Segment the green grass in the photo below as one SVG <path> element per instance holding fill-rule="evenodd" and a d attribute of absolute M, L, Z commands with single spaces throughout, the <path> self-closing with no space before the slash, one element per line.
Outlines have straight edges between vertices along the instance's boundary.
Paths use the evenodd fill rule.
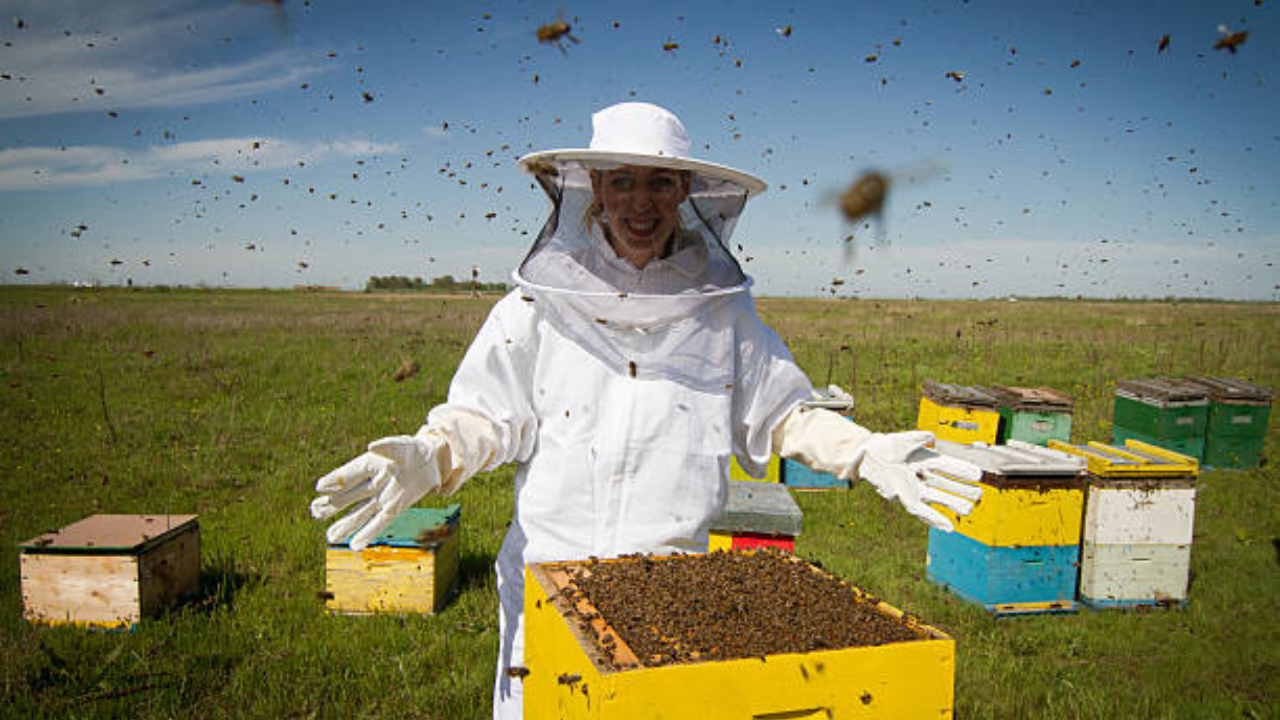
<path fill-rule="evenodd" d="M 430 407 L 443 400 L 451 375 L 494 298 L 238 291 L 146 291 L 0 287 L 0 537 L 6 548 L 0 579 L 0 716 L 17 718 L 488 718 L 498 629 L 492 563 L 511 513 L 510 467 L 473 479 L 453 498 L 430 498 L 424 505 L 463 505 L 461 591 L 437 617 L 330 617 L 323 611 L 323 527 L 306 512 L 314 479 L 358 453 L 370 439 L 415 430 Z M 1280 718 L 1280 563 L 1280 471 L 1268 465 L 1260 470 L 1203 473 L 1198 498 L 1190 603 L 1181 610 L 994 619 L 924 580 L 925 527 L 863 485 L 846 492 L 797 494 L 806 522 L 797 551 L 897 606 L 917 613 L 957 637 L 956 710 L 960 718 Z M 879 431 L 913 426 L 921 381 L 1050 385 L 1077 397 L 1073 440 L 1108 439 L 1114 380 L 1156 374 L 1219 374 L 1280 388 L 1280 309 L 1277 305 L 1032 302 L 765 300 L 760 314 L 784 336 L 815 383 L 835 382 L 856 391 L 859 421 Z M 124 634 L 29 626 L 22 618 L 16 543 L 94 513 L 200 513 L 203 563 L 199 593 L 182 607 Z M 420 372 L 402 383 L 392 377 L 407 359 L 419 362 Z M 1273 422 L 1266 453 L 1274 458 L 1280 433 Z"/>

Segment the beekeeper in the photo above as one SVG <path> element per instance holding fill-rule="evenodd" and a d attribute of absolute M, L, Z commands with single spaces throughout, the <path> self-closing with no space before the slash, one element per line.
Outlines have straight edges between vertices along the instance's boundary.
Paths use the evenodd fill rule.
<path fill-rule="evenodd" d="M 453 493 L 469 476 L 515 462 L 515 513 L 497 560 L 501 642 L 494 699 L 494 717 L 519 718 L 522 710 L 521 680 L 505 672 L 523 660 L 523 567 L 528 563 L 641 553 L 705 552 L 709 525 L 725 504 L 731 456 L 757 476 L 774 452 L 846 479 L 856 475 L 934 527 L 952 528 L 935 504 L 965 515 L 979 496 L 977 468 L 931 453 L 929 433 L 875 434 L 827 410 L 799 408 L 815 392 L 780 338 L 757 318 L 748 278 L 728 249 L 731 233 L 748 199 L 766 189 L 762 181 L 744 172 L 690 157 L 690 141 L 678 117 L 656 105 L 628 101 L 595 113 L 590 148 L 542 151 L 519 159 L 552 200 L 551 216 L 513 278 L 519 287 L 496 304 L 457 369 L 445 404 L 433 408 L 417 434 L 376 440 L 366 453 L 319 479 L 311 513 L 322 520 L 357 505 L 327 529 L 328 540 L 362 548 L 427 492 Z"/>

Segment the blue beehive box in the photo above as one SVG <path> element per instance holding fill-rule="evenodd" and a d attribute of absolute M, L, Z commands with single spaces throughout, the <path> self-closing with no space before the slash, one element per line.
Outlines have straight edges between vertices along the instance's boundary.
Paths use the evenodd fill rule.
<path fill-rule="evenodd" d="M 949 533 L 933 529 L 929 532 L 927 577 L 960 597 L 981 605 L 995 615 L 1064 612 L 1075 612 L 1084 494 L 1085 463 L 1081 458 L 1014 439 L 1003 446 L 967 445 L 937 440 L 938 452 L 973 463 L 983 469 L 982 498 L 971 514 L 960 518 L 944 508 L 943 512 L 954 524 L 956 531 Z"/>

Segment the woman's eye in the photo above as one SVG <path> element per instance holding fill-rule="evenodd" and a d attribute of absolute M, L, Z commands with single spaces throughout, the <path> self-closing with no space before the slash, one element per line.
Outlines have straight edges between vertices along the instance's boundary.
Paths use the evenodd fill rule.
<path fill-rule="evenodd" d="M 619 191 L 626 191 L 632 189 L 635 183 L 633 178 L 627 177 L 614 177 L 610 182 L 612 189 Z"/>
<path fill-rule="evenodd" d="M 664 193 L 669 192 L 675 187 L 675 181 L 669 177 L 662 176 L 651 179 L 649 184 L 651 191 Z"/>

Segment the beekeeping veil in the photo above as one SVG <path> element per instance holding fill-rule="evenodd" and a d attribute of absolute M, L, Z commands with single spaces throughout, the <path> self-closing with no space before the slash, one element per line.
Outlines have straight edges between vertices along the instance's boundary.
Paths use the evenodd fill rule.
<path fill-rule="evenodd" d="M 529 254 L 513 275 L 518 285 L 537 301 L 548 302 L 565 323 L 597 325 L 615 330 L 645 333 L 699 312 L 707 302 L 723 301 L 745 292 L 751 283 L 729 250 L 730 236 L 748 198 L 765 190 L 765 183 L 744 172 L 689 157 L 690 141 L 678 117 L 660 107 L 645 103 L 630 102 L 611 106 L 593 114 L 593 135 L 588 149 L 558 149 L 534 153 L 520 158 L 520 167 L 534 175 L 552 202 L 552 212 Z M 627 166 L 663 167 L 690 173 L 689 195 L 679 208 L 679 223 L 666 254 L 640 270 L 616 255 L 607 238 L 607 219 L 596 212 L 590 172 Z"/>

